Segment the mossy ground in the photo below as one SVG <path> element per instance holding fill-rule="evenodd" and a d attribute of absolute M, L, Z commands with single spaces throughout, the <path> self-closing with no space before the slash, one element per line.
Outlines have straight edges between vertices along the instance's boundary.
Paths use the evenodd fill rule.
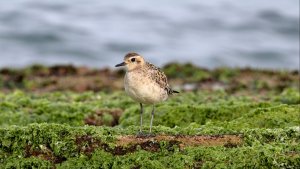
<path fill-rule="evenodd" d="M 172 96 L 168 101 L 156 105 L 153 132 L 154 136 L 136 136 L 139 129 L 139 105 L 131 100 L 120 88 L 102 85 L 108 82 L 93 78 L 94 74 L 82 69 L 55 67 L 51 69 L 39 66 L 29 68 L 25 71 L 11 70 L 2 70 L 1 82 L 3 91 L 0 95 L 0 168 L 300 168 L 300 111 L 299 76 L 293 72 L 259 71 L 244 69 L 218 69 L 211 71 L 201 69 L 189 64 L 181 66 L 176 64 L 166 66 L 165 71 L 170 76 L 172 84 L 183 91 L 179 94 Z M 86 74 L 90 74 L 88 86 L 76 88 L 72 85 L 61 86 L 63 78 L 71 79 L 76 77 L 85 78 Z M 148 106 L 144 115 L 144 123 L 143 130 L 147 133 L 149 129 L 150 113 L 150 106 Z M 121 77 L 118 73 L 107 70 L 105 79 L 114 79 L 120 81 Z M 42 88 L 40 81 L 44 83 L 47 78 L 58 80 L 54 83 L 44 84 L 46 89 Z M 185 91 L 185 84 L 196 84 L 193 90 Z M 181 70 L 182 74 L 172 74 L 176 70 Z M 103 71 L 92 70 L 96 73 L 104 75 Z M 218 87 L 206 88 L 209 83 Z M 240 79 L 245 72 L 250 76 Z M 21 80 L 15 77 L 22 75 Z M 183 78 L 183 82 L 177 79 Z"/>

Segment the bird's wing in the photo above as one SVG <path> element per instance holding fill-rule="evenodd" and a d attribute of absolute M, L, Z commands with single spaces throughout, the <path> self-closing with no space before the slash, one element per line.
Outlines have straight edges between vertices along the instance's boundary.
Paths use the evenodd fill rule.
<path fill-rule="evenodd" d="M 150 78 L 158 84 L 161 88 L 166 88 L 164 89 L 168 91 L 169 94 L 169 90 L 171 90 L 168 83 L 166 75 L 157 67 L 152 64 L 147 62 L 146 64 L 148 68 L 146 72 L 150 74 Z"/>

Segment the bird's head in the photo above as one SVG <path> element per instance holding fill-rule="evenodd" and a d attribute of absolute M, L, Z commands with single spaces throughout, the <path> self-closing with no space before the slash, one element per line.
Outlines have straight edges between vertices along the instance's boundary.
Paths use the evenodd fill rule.
<path fill-rule="evenodd" d="M 131 52 L 127 54 L 126 54 L 124 58 L 124 62 L 123 62 L 119 64 L 115 65 L 115 67 L 125 66 L 128 71 L 129 71 L 142 67 L 145 63 L 145 61 L 143 57 L 136 53 L 132 52 Z"/>

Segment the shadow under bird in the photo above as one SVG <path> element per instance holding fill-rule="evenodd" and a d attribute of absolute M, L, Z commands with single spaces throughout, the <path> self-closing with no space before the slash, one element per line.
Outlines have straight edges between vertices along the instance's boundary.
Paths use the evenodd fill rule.
<path fill-rule="evenodd" d="M 142 134 L 143 112 L 143 104 L 148 104 L 152 105 L 151 119 L 150 124 L 150 132 L 151 134 L 154 114 L 155 104 L 163 101 L 167 100 L 168 96 L 174 93 L 179 93 L 178 91 L 172 90 L 168 83 L 166 75 L 157 67 L 150 63 L 145 61 L 143 57 L 137 53 L 132 52 L 125 55 L 124 60 L 125 61 L 121 63 L 114 66 L 116 67 L 125 66 L 126 72 L 124 79 L 124 85 L 126 93 L 134 100 L 140 103 L 140 134 Z"/>

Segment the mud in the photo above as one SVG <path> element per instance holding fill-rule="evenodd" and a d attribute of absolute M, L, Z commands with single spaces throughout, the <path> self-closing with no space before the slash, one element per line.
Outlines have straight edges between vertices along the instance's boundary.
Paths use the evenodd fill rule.
<path fill-rule="evenodd" d="M 131 135 L 132 136 L 121 136 L 118 138 L 117 145 L 121 146 L 125 146 L 137 144 L 142 144 L 150 141 L 153 142 L 157 142 L 166 141 L 171 143 L 175 145 L 180 145 L 178 146 L 182 149 L 189 146 L 224 146 L 229 148 L 236 147 L 242 144 L 243 143 L 241 135 L 211 135 L 213 136 L 207 135 L 208 136 L 202 135 L 195 136 L 183 135 L 174 136 L 168 135 L 159 135 L 152 137 L 139 137 Z"/>

